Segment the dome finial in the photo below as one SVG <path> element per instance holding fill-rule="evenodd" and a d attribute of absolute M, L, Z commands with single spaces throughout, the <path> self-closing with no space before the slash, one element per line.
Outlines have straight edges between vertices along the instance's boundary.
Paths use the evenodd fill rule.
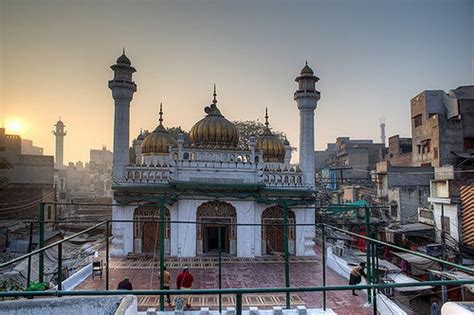
<path fill-rule="evenodd" d="M 125 47 L 123 47 L 123 54 L 125 54 Z"/>
<path fill-rule="evenodd" d="M 163 121 L 162 115 L 163 116 L 162 106 L 162 102 L 160 102 L 160 108 L 159 117 L 160 115 L 159 122 L 161 126 Z"/>
<path fill-rule="evenodd" d="M 306 59 L 305 64 L 307 67 L 308 63 L 308 60 Z"/>
<path fill-rule="evenodd" d="M 215 104 L 217 103 L 217 97 L 216 88 L 216 84 L 214 83 L 213 99 L 212 103 Z"/>
<path fill-rule="evenodd" d="M 267 129 L 269 125 L 268 118 L 269 118 L 268 113 L 268 109 L 266 106 L 265 111 L 265 125 Z"/>

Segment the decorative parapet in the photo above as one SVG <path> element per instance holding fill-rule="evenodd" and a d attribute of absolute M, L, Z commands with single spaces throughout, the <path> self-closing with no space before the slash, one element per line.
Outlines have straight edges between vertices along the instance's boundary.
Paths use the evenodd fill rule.
<path fill-rule="evenodd" d="M 274 188 L 290 188 L 300 189 L 305 187 L 303 180 L 303 174 L 300 169 L 298 164 L 276 163 L 265 163 L 263 169 L 262 176 L 263 182 L 266 186 Z"/>
<path fill-rule="evenodd" d="M 127 170 L 126 175 L 124 182 L 129 183 L 141 183 L 145 184 L 154 183 L 160 184 L 161 183 L 168 183 L 170 179 L 170 171 L 168 166 L 130 166 L 125 169 Z"/>

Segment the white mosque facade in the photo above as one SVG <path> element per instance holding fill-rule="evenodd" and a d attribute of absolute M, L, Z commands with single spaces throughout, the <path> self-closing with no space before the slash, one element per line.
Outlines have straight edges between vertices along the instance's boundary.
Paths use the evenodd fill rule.
<path fill-rule="evenodd" d="M 114 127 L 113 188 L 114 194 L 113 220 L 124 220 L 112 224 L 113 242 L 112 256 L 123 257 L 131 253 L 156 253 L 159 249 L 159 209 L 156 205 L 156 200 L 165 200 L 164 255 L 179 257 L 191 257 L 214 254 L 218 246 L 218 230 L 221 234 L 221 250 L 228 255 L 240 257 L 255 257 L 284 252 L 283 225 L 284 216 L 283 206 L 288 208 L 288 248 L 290 254 L 300 256 L 314 255 L 315 214 L 314 201 L 314 114 L 320 95 L 314 84 L 319 80 L 307 64 L 296 79 L 298 86 L 294 96 L 300 115 L 299 165 L 290 165 L 291 151 L 289 143 L 280 139 L 270 131 L 267 114 L 265 132 L 252 138 L 245 144 L 240 144 L 237 129 L 221 112 L 226 107 L 218 105 L 215 91 L 211 105 L 205 107 L 205 116 L 193 126 L 188 135 L 180 135 L 175 139 L 164 127 L 161 107 L 159 122 L 155 130 L 147 135 L 140 134 L 133 142 L 133 153 L 135 161 L 130 162 L 130 104 L 137 87 L 132 78 L 135 71 L 124 52 L 111 67 L 114 72 L 114 78 L 108 82 L 115 102 Z M 176 222 L 201 222 L 201 224 Z M 133 223 L 126 220 L 142 220 Z"/>

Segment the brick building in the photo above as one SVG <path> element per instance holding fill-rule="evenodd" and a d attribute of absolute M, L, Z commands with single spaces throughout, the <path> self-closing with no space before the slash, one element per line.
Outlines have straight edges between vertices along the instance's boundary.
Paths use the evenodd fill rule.
<path fill-rule="evenodd" d="M 0 177 L 6 178 L 7 182 L 5 186 L 0 190 L 0 219 L 28 219 L 37 218 L 38 214 L 38 203 L 41 201 L 55 201 L 55 192 L 53 183 L 54 165 L 54 160 L 52 156 L 22 154 L 22 140 L 20 136 L 7 134 L 4 128 L 0 128 L 0 156 L 7 160 L 11 164 L 12 168 L 0 169 Z M 46 209 L 46 213 L 51 220 L 55 215 L 53 207 Z"/>
<path fill-rule="evenodd" d="M 455 153 L 474 153 L 474 85 L 469 86 L 462 86 L 452 90 L 447 95 L 444 91 L 438 90 L 426 90 L 411 99 L 412 140 L 412 163 L 416 166 L 432 166 L 437 167 L 452 164 L 456 158 Z"/>

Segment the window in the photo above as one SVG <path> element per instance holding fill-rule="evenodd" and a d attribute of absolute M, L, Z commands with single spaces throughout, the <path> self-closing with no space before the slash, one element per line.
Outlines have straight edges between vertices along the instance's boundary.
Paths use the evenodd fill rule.
<path fill-rule="evenodd" d="M 446 233 L 450 234 L 450 218 L 445 216 L 443 216 L 442 219 L 442 230 Z"/>
<path fill-rule="evenodd" d="M 48 205 L 47 208 L 47 212 L 46 219 L 47 221 L 52 219 L 52 205 Z"/>
<path fill-rule="evenodd" d="M 414 117 L 413 116 L 414 122 L 415 127 L 418 127 L 422 125 L 422 115 L 418 115 Z"/>
<path fill-rule="evenodd" d="M 390 206 L 390 214 L 392 218 L 397 218 L 398 214 L 398 207 L 396 203 L 391 203 Z"/>
<path fill-rule="evenodd" d="M 474 138 L 464 138 L 464 148 L 467 149 L 474 149 Z"/>

